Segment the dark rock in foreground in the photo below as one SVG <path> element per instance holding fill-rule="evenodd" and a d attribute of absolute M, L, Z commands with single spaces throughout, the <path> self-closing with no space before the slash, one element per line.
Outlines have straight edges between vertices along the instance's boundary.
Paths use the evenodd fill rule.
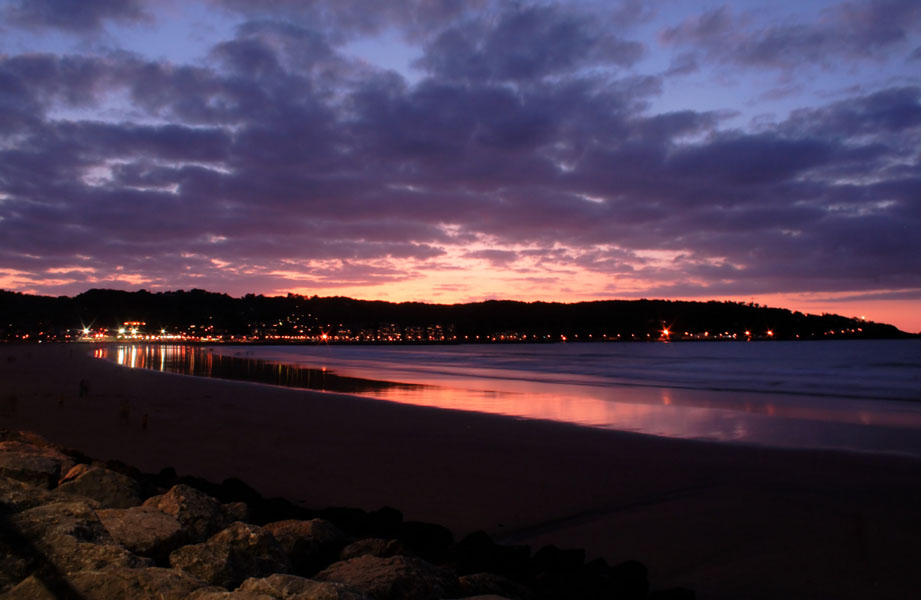
<path fill-rule="evenodd" d="M 125 475 L 102 467 L 83 464 L 79 464 L 68 471 L 56 488 L 55 493 L 83 496 L 94 499 L 106 508 L 128 508 L 141 504 L 140 487 L 135 480 Z"/>
<path fill-rule="evenodd" d="M 0 600 L 112 600 L 126 598 L 145 600 L 433 600 L 459 598 L 502 600 L 694 598 L 692 591 L 672 590 L 650 594 L 645 566 L 632 561 L 611 568 L 600 559 L 586 564 L 583 551 L 545 547 L 533 555 L 526 546 L 501 546 L 481 531 L 455 542 L 450 530 L 434 524 L 403 522 L 401 512 L 388 507 L 369 513 L 358 509 L 336 508 L 312 511 L 278 498 L 264 499 L 238 479 L 216 484 L 167 471 L 147 476 L 121 463 L 98 463 L 76 452 L 60 449 L 33 434 L 0 430 Z"/>
<path fill-rule="evenodd" d="M 406 598 L 412 598 L 420 600 L 438 600 L 442 598 L 457 598 L 460 590 L 460 584 L 455 573 L 451 570 L 434 566 L 420 559 L 403 556 L 381 558 L 368 555 L 335 563 L 317 575 L 316 580 L 343 583 L 364 590 L 375 600 L 398 600 Z"/>

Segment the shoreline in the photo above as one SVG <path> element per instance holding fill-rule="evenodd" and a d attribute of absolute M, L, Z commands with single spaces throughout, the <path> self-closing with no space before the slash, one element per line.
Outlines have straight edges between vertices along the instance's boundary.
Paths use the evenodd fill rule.
<path fill-rule="evenodd" d="M 419 352 L 374 355 L 327 353 L 292 354 L 279 348 L 261 354 L 258 349 L 230 354 L 214 347 L 198 349 L 177 346 L 167 351 L 142 344 L 106 346 L 93 355 L 126 367 L 333 393 L 352 394 L 380 401 L 559 423 L 667 438 L 759 447 L 851 452 L 907 456 L 921 459 L 921 404 L 907 398 L 877 397 L 808 391 L 795 383 L 792 389 L 769 390 L 756 386 L 742 389 L 627 382 L 578 371 L 541 371 L 510 366 L 492 369 L 473 354 L 447 354 L 434 350 L 439 358 L 433 362 L 417 361 Z M 877 376 L 864 381 L 867 389 L 885 385 Z"/>
<path fill-rule="evenodd" d="M 673 440 L 705 445 L 738 447 L 754 451 L 764 450 L 771 451 L 822 452 L 838 453 L 846 455 L 886 457 L 921 462 L 921 456 L 907 452 L 888 450 L 872 450 L 837 447 L 820 447 L 774 446 L 768 443 L 737 440 L 720 440 L 678 437 L 615 429 L 601 425 L 592 425 L 542 418 L 494 413 L 472 410 L 420 405 L 374 397 L 368 394 L 323 390 L 243 379 L 235 379 L 216 376 L 198 375 L 173 371 L 116 365 L 124 369 L 137 369 L 180 378 L 207 379 L 230 382 L 244 386 L 251 386 L 255 394 L 262 387 L 335 396 L 343 396 L 376 402 L 392 403 L 423 409 L 473 415 L 483 415 L 518 421 L 540 422 L 550 425 L 560 425 L 598 431 L 614 432 L 619 435 L 660 440 Z M 826 399 L 842 398 L 838 395 L 804 394 L 780 391 L 772 393 L 765 390 L 740 390 L 630 384 L 625 383 L 617 385 L 657 389 L 682 390 L 703 393 L 711 392 L 752 394 L 785 398 L 790 396 L 815 397 Z M 395 387 L 411 386 L 425 389 L 430 385 L 394 382 L 382 382 Z M 883 401 L 904 402 L 918 402 L 917 400 L 900 398 L 887 398 Z M 859 396 L 845 396 L 844 399 L 868 400 Z M 95 359 L 113 363 L 112 359 Z M 351 380 L 352 376 L 339 376 Z M 265 361 L 276 365 L 276 361 Z"/>
<path fill-rule="evenodd" d="M 697 591 L 701 598 L 841 596 L 897 596 L 921 583 L 912 573 L 913 551 L 921 537 L 916 508 L 921 504 L 921 461 L 906 457 L 825 450 L 786 450 L 663 438 L 555 423 L 387 403 L 371 399 L 195 377 L 163 377 L 162 373 L 129 369 L 94 359 L 78 346 L 0 346 L 0 427 L 33 430 L 53 441 L 104 459 L 117 459 L 152 473 L 168 466 L 218 481 L 232 476 L 244 480 L 266 496 L 282 496 L 305 506 L 352 506 L 372 510 L 388 505 L 403 511 L 407 518 L 445 524 L 461 536 L 481 528 L 500 541 L 582 548 L 613 563 L 633 558 L 649 566 L 651 579 L 664 587 L 682 586 Z M 89 381 L 89 397 L 78 398 L 79 380 Z"/>

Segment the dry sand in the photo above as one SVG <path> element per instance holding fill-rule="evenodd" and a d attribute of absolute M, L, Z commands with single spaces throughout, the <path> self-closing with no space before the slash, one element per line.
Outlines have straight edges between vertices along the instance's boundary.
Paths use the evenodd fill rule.
<path fill-rule="evenodd" d="M 128 369 L 90 357 L 91 348 L 83 345 L 0 345 L 0 428 L 29 429 L 100 459 L 114 458 L 155 473 L 165 466 L 218 481 L 233 476 L 248 482 L 265 495 L 279 495 L 314 508 L 336 505 L 375 509 L 388 504 L 403 511 L 407 519 L 439 522 L 461 535 L 483 528 L 500 541 L 585 548 L 590 558 L 602 556 L 612 563 L 634 558 L 648 565 L 653 588 L 684 586 L 698 591 L 698 598 L 912 598 L 921 588 L 921 460 L 823 451 L 791 451 L 674 440 L 552 423 L 400 405 L 354 397 Z M 79 398 L 79 380 L 89 381 L 89 397 Z"/>

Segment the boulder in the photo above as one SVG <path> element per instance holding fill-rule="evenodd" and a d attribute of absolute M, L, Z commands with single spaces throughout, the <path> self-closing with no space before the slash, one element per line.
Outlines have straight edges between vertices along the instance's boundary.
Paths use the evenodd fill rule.
<path fill-rule="evenodd" d="M 408 521 L 401 523 L 398 537 L 413 553 L 427 560 L 435 562 L 443 562 L 454 543 L 454 537 L 451 531 L 443 526 L 431 523 Z"/>
<path fill-rule="evenodd" d="M 33 575 L 24 580 L 6 594 L 0 596 L 0 600 L 58 600 L 62 598 L 79 598 L 83 600 L 119 600 L 123 599 L 142 600 L 185 600 L 197 593 L 218 590 L 193 577 L 179 573 L 174 570 L 155 568 L 123 569 L 112 568 L 95 571 L 82 571 L 71 576 L 62 582 L 55 582 L 37 575 Z"/>
<path fill-rule="evenodd" d="M 461 587 L 456 576 L 452 571 L 437 567 L 417 558 L 402 556 L 383 558 L 368 555 L 335 563 L 315 576 L 317 580 L 343 583 L 360 589 L 376 600 L 438 600 L 444 598 L 457 597 Z"/>
<path fill-rule="evenodd" d="M 510 546 L 496 544 L 489 535 L 482 531 L 478 531 L 468 535 L 454 545 L 451 552 L 453 564 L 460 575 L 485 572 L 495 573 L 510 576 L 519 576 L 529 571 L 530 548 L 524 545 Z"/>
<path fill-rule="evenodd" d="M 55 495 L 66 494 L 83 496 L 98 501 L 103 508 L 127 508 L 141 504 L 140 488 L 137 482 L 132 478 L 117 472 L 102 467 L 83 464 L 79 464 L 70 469 L 62 479 L 55 491 Z"/>
<path fill-rule="evenodd" d="M 644 564 L 630 560 L 619 564 L 610 569 L 610 584 L 617 598 L 631 599 L 636 598 L 646 598 L 649 592 L 648 575 L 648 571 Z"/>
<path fill-rule="evenodd" d="M 187 485 L 180 484 L 174 486 L 164 494 L 152 497 L 146 500 L 143 505 L 155 508 L 176 518 L 180 523 L 191 541 L 200 542 L 228 526 L 232 522 L 221 504 L 215 499 Z"/>
<path fill-rule="evenodd" d="M 263 594 L 243 591 L 229 591 L 218 588 L 194 593 L 187 600 L 278 600 L 274 597 Z"/>
<path fill-rule="evenodd" d="M 1 430 L 0 435 L 0 474 L 5 476 L 48 489 L 54 487 L 61 474 L 70 469 L 76 462 L 73 458 L 64 453 L 40 436 L 27 432 Z"/>
<path fill-rule="evenodd" d="M 485 596 L 494 597 L 503 597 L 512 600 L 528 600 L 534 596 L 528 588 L 516 582 L 502 576 L 492 573 L 477 573 L 459 577 L 462 596 L 473 597 Z"/>
<path fill-rule="evenodd" d="M 275 574 L 265 578 L 253 578 L 246 580 L 237 590 L 263 594 L 270 598 L 280 600 L 370 600 L 369 596 L 356 589 L 341 583 L 321 582 L 292 575 Z"/>
<path fill-rule="evenodd" d="M 16 539 L 17 536 L 9 531 L 0 522 L 0 592 L 4 592 L 30 574 L 34 570 L 35 562 L 33 555 L 22 552 L 22 539 Z"/>
<path fill-rule="evenodd" d="M 177 518 L 150 506 L 136 506 L 125 509 L 101 509 L 96 511 L 99 520 L 114 540 L 132 552 L 141 556 L 152 558 L 159 563 L 166 562 L 170 553 L 185 543 L 185 534 Z"/>
<path fill-rule="evenodd" d="M 250 511 L 248 505 L 243 502 L 231 502 L 222 505 L 222 509 L 229 522 L 235 522 L 237 521 L 250 522 Z"/>
<path fill-rule="evenodd" d="M 696 600 L 696 595 L 694 591 L 684 588 L 679 587 L 674 589 L 654 591 L 648 595 L 648 600 Z"/>
<path fill-rule="evenodd" d="M 568 573 L 573 573 L 581 569 L 585 562 L 585 552 L 581 549 L 561 549 L 553 545 L 549 545 L 541 548 L 535 553 L 531 561 L 531 566 L 536 574 L 553 573 L 551 574 Z"/>
<path fill-rule="evenodd" d="M 44 488 L 49 489 L 55 486 L 63 468 L 70 468 L 72 461 L 68 462 L 50 452 L 11 450 L 0 448 L 0 475 Z"/>
<path fill-rule="evenodd" d="M 9 512 L 19 512 L 51 501 L 51 496 L 46 490 L 13 478 L 0 475 L 0 509 Z"/>
<path fill-rule="evenodd" d="M 224 590 L 222 591 L 210 591 L 197 593 L 192 595 L 188 600 L 276 600 L 276 598 L 268 595 L 256 593 L 239 591 L 230 591 Z"/>
<path fill-rule="evenodd" d="M 170 564 L 174 567 L 202 579 L 207 582 L 229 588 L 234 588 L 247 578 L 264 576 L 276 573 L 287 573 L 290 569 L 290 563 L 272 534 L 257 526 L 237 522 L 211 537 L 206 542 L 182 547 L 171 553 L 169 557 Z"/>
<path fill-rule="evenodd" d="M 111 566 L 133 568 L 154 566 L 151 560 L 134 555 L 122 546 L 117 545 L 99 520 L 91 506 L 83 502 L 59 502 L 42 505 L 13 515 L 10 521 L 15 533 L 22 536 L 23 542 L 29 546 L 20 550 L 21 555 L 29 554 L 41 563 L 53 565 L 56 570 L 67 574 L 89 570 L 99 570 Z"/>
<path fill-rule="evenodd" d="M 141 569 L 107 569 L 99 571 L 86 571 L 74 574 L 70 579 L 74 588 L 80 593 L 85 600 L 113 600 L 117 599 L 148 600 L 185 600 L 194 594 L 218 589 L 209 586 L 199 579 L 171 569 L 153 567 Z"/>
<path fill-rule="evenodd" d="M 273 535 L 291 562 L 293 572 L 299 575 L 310 576 L 338 559 L 340 551 L 349 543 L 350 538 L 329 521 L 322 519 L 313 519 L 308 521 L 296 520 L 279 521 L 265 525 L 264 529 Z"/>
<path fill-rule="evenodd" d="M 4 593 L 0 594 L 0 600 L 59 600 L 60 595 L 53 592 L 45 582 L 39 577 L 34 574 L 20 581 L 20 582 L 11 589 Z"/>
<path fill-rule="evenodd" d="M 339 555 L 339 560 L 346 560 L 367 555 L 385 558 L 400 555 L 405 555 L 410 554 L 400 540 L 390 540 L 378 538 L 366 538 L 354 542 L 342 549 Z"/>

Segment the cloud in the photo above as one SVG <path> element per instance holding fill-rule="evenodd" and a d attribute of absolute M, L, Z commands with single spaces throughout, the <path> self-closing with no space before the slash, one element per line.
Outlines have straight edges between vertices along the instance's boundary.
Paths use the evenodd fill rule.
<path fill-rule="evenodd" d="M 788 180 L 803 172 L 827 163 L 836 149 L 830 140 L 812 139 L 792 139 L 769 134 L 719 136 L 705 144 L 682 147 L 672 153 L 668 161 L 671 170 L 685 178 L 707 180 L 727 180 L 741 184 L 778 183 Z"/>
<path fill-rule="evenodd" d="M 809 130 L 819 135 L 830 137 L 834 135 L 849 137 L 870 135 L 887 136 L 901 132 L 918 129 L 921 125 L 921 87 L 906 86 L 889 88 L 863 96 L 839 101 L 817 109 L 801 109 L 794 112 L 788 124 L 789 128 L 797 130 Z"/>
<path fill-rule="evenodd" d="M 776 68 L 787 71 L 814 65 L 829 67 L 843 58 L 850 61 L 879 57 L 888 48 L 905 42 L 921 28 L 921 6 L 913 0 L 865 0 L 845 3 L 826 9 L 822 17 L 814 22 L 780 21 L 768 24 L 750 14 L 738 14 L 724 6 L 688 18 L 677 25 L 666 28 L 660 33 L 660 40 L 667 44 L 701 50 L 717 62 Z"/>
<path fill-rule="evenodd" d="M 644 52 L 641 43 L 622 39 L 612 34 L 609 23 L 578 12 L 571 8 L 565 9 L 551 5 L 511 6 L 492 19 L 480 19 L 463 22 L 441 32 L 428 46 L 418 64 L 434 75 L 448 79 L 514 81 L 531 80 L 553 75 L 568 74 L 575 70 L 593 66 L 628 67 L 635 63 Z"/>
<path fill-rule="evenodd" d="M 12 0 L 3 11 L 8 19 L 13 23 L 29 27 L 52 28 L 84 33 L 98 31 L 108 20 L 130 23 L 149 20 L 150 16 L 145 9 L 145 0 L 81 0 L 77 2 L 70 0 Z"/>
<path fill-rule="evenodd" d="M 102 281 L 128 285 L 142 275 L 149 287 L 207 287 L 238 292 L 315 286 L 372 287 L 406 278 L 460 285 L 438 275 L 487 266 L 496 281 L 559 281 L 558 288 L 683 293 L 743 294 L 786 291 L 907 289 L 921 286 L 919 183 L 920 88 L 903 82 L 861 93 L 853 89 L 752 129 L 730 128 L 731 113 L 690 108 L 661 112 L 650 108 L 668 86 L 663 77 L 639 71 L 639 46 L 612 33 L 608 23 L 549 4 L 526 4 L 474 14 L 448 2 L 434 5 L 431 21 L 441 24 L 425 38 L 425 75 L 416 83 L 345 57 L 336 32 L 323 25 L 282 18 L 284 12 L 332 5 L 254 3 L 249 17 L 199 62 L 181 65 L 117 51 L 103 55 L 13 54 L 0 59 L 0 269 L 15 270 L 33 288 L 43 277 L 72 291 Z M 717 11 L 681 25 L 670 41 L 695 46 L 686 70 L 707 67 L 707 47 L 739 25 L 733 13 Z M 864 28 L 880 48 L 898 36 L 872 23 Z M 399 18 L 383 6 L 369 9 L 381 23 Z M 355 16 L 349 32 L 371 26 Z"/>
<path fill-rule="evenodd" d="M 361 0 L 213 0 L 218 4 L 252 19 L 281 17 L 299 23 L 313 23 L 319 28 L 329 32 L 339 42 L 361 34 L 375 34 L 390 27 L 397 27 L 411 35 L 417 35 L 445 25 L 467 13 L 479 10 L 491 4 L 488 0 L 381 0 L 371 3 Z"/>

